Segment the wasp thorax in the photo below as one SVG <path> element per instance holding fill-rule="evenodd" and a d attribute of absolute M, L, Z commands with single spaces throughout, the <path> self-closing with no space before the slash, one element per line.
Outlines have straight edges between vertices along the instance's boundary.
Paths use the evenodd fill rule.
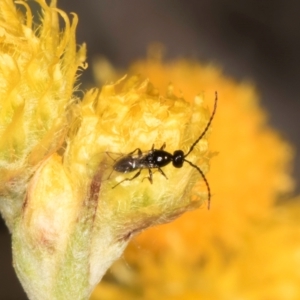
<path fill-rule="evenodd" d="M 183 164 L 184 160 L 184 152 L 181 150 L 176 150 L 175 152 L 174 150 L 173 159 L 173 166 L 177 168 L 181 168 Z"/>

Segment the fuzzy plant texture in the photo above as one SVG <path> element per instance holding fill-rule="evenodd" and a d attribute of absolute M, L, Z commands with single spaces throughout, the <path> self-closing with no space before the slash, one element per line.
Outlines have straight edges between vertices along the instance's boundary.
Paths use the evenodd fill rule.
<path fill-rule="evenodd" d="M 225 75 L 221 68 L 213 64 L 202 64 L 196 61 L 181 59 L 166 62 L 160 57 L 163 52 L 155 45 L 149 49 L 148 58 L 137 61 L 129 68 L 128 74 L 140 74 L 151 79 L 157 89 L 162 90 L 170 81 L 182 90 L 186 99 L 190 99 L 199 89 L 203 89 L 206 97 L 217 87 L 220 100 L 216 117 L 213 122 L 213 133 L 208 141 L 211 150 L 220 152 L 212 160 L 210 170 L 207 175 L 213 194 L 211 207 L 209 211 L 203 207 L 183 215 L 173 222 L 146 230 L 131 241 L 122 258 L 115 262 L 93 293 L 91 300 L 116 300 L 120 299 L 141 300 L 173 300 L 216 299 L 220 300 L 235 299 L 254 300 L 261 299 L 284 300 L 300 300 L 299 284 L 300 280 L 300 198 L 289 195 L 293 188 L 293 179 L 291 175 L 293 156 L 293 149 L 268 122 L 267 114 L 260 105 L 258 93 L 251 83 L 237 81 Z M 107 62 L 99 60 L 94 66 L 96 77 L 100 82 L 107 76 L 117 76 Z"/>
<path fill-rule="evenodd" d="M 85 45 L 77 47 L 75 33 L 78 20 L 75 14 L 70 17 L 56 7 L 56 1 L 35 0 L 35 4 L 39 6 L 38 20 L 34 17 L 27 1 L 0 0 L 0 196 L 0 212 L 12 235 L 13 265 L 20 281 L 30 299 L 87 299 L 112 263 L 121 255 L 132 236 L 151 226 L 169 222 L 185 212 L 202 206 L 207 207 L 208 191 L 204 181 L 197 170 L 186 163 L 179 170 L 170 165 L 163 168 L 168 179 L 153 169 L 153 184 L 149 184 L 147 169 L 136 180 L 120 182 L 132 175 L 114 172 L 113 167 L 117 160 L 137 148 L 148 152 L 154 144 L 158 150 L 165 142 L 169 152 L 181 149 L 186 153 L 205 128 L 210 118 L 215 95 L 213 89 L 208 89 L 205 95 L 197 95 L 201 88 L 187 101 L 179 94 L 174 93 L 174 88 L 170 83 L 164 86 L 164 92 L 160 93 L 147 77 L 140 79 L 133 74 L 97 88 L 86 91 L 80 99 L 78 95 L 78 75 L 85 67 Z M 189 160 L 200 168 L 205 175 L 208 171 L 210 158 L 215 154 L 207 148 L 211 127 L 189 156 Z"/>

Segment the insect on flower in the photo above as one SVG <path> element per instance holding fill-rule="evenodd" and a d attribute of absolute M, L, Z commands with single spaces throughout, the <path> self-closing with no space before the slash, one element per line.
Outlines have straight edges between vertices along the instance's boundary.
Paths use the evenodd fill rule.
<path fill-rule="evenodd" d="M 135 150 L 116 160 L 113 166 L 113 170 L 120 173 L 129 173 L 138 170 L 138 171 L 133 177 L 124 179 L 114 186 L 113 188 L 126 181 L 131 181 L 136 178 L 140 175 L 143 169 L 148 169 L 150 175 L 147 177 L 151 184 L 153 183 L 152 173 L 152 169 L 156 169 L 167 179 L 168 179 L 166 175 L 161 168 L 167 165 L 172 162 L 173 166 L 176 168 L 181 168 L 184 162 L 186 162 L 198 171 L 202 177 L 206 185 L 208 193 L 208 210 L 210 207 L 210 202 L 211 194 L 209 184 L 202 170 L 197 166 L 186 158 L 193 150 L 197 143 L 201 140 L 208 130 L 213 119 L 216 111 L 217 106 L 218 96 L 217 92 L 215 92 L 215 99 L 213 111 L 209 120 L 205 128 L 201 134 L 195 142 L 191 146 L 189 150 L 186 154 L 181 150 L 175 150 L 173 154 L 170 153 L 164 150 L 166 146 L 165 142 L 160 149 L 155 149 L 153 145 L 150 151 L 142 152 L 140 148 L 136 148 Z"/>

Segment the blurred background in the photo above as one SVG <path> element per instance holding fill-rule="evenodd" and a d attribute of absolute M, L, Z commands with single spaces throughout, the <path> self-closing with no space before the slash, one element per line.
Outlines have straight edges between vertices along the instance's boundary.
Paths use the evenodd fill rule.
<path fill-rule="evenodd" d="M 253 1 L 249 0 L 234 1 L 224 0 L 162 0 L 88 0 L 82 1 L 58 0 L 58 7 L 68 12 L 76 12 L 79 16 L 79 20 L 77 40 L 78 44 L 87 43 L 89 68 L 83 75 L 83 89 L 93 84 L 92 59 L 99 55 L 104 56 L 117 68 L 125 69 L 134 60 L 145 57 L 149 43 L 160 42 L 166 46 L 166 58 L 188 57 L 198 59 L 203 62 L 214 62 L 221 66 L 226 74 L 239 80 L 245 80 L 253 82 L 259 90 L 262 105 L 269 115 L 269 123 L 276 129 L 295 147 L 296 155 L 293 173 L 296 180 L 296 193 L 299 194 L 300 162 L 299 116 L 300 112 L 300 99 L 298 86 L 300 82 L 300 21 L 299 16 L 300 2 L 295 0 L 286 1 L 278 0 Z M 27 299 L 14 273 L 12 265 L 10 237 L 1 219 L 0 226 L 0 300 Z"/>

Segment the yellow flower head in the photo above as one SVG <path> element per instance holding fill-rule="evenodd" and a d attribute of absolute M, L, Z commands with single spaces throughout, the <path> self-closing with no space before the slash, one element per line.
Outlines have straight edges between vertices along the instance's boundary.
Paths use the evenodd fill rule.
<path fill-rule="evenodd" d="M 216 89 L 219 95 L 218 112 L 213 124 L 214 132 L 210 140 L 210 149 L 219 153 L 213 159 L 213 164 L 207 176 L 211 186 L 213 195 L 211 211 L 198 210 L 165 227 L 165 229 L 152 230 L 158 247 L 167 246 L 177 240 L 169 239 L 165 234 L 178 237 L 176 244 L 171 246 L 180 250 L 182 246 L 191 250 L 199 242 L 198 249 L 206 246 L 201 243 L 207 243 L 201 237 L 201 235 L 213 237 L 216 232 L 224 243 L 238 243 L 238 236 L 240 229 L 247 225 L 249 219 L 258 219 L 266 217 L 270 209 L 280 195 L 292 190 L 293 182 L 289 174 L 292 155 L 291 147 L 280 139 L 279 134 L 267 125 L 265 114 L 259 106 L 257 93 L 251 84 L 243 83 L 238 84 L 233 80 L 224 76 L 219 68 L 212 65 L 202 65 L 194 61 L 180 60 L 164 64 L 155 58 L 151 58 L 147 60 L 136 62 L 129 71 L 133 73 L 140 73 L 150 78 L 158 89 L 162 89 L 170 81 L 184 91 L 184 97 L 191 100 L 191 95 L 198 91 L 203 91 L 205 98 Z M 145 234 L 145 239 L 149 241 L 150 231 Z M 198 237 L 195 242 L 194 235 L 196 231 Z M 173 233 L 168 233 L 168 227 Z M 140 240 L 144 240 L 141 235 Z"/>
<path fill-rule="evenodd" d="M 172 86 L 169 86 L 165 97 L 159 94 L 148 81 L 141 81 L 136 77 L 132 77 L 113 84 L 104 86 L 100 94 L 95 91 L 88 92 L 80 105 L 81 120 L 80 124 L 75 123 L 65 155 L 65 166 L 76 174 L 76 181 L 99 174 L 103 180 L 100 197 L 105 203 L 105 209 L 111 210 L 111 224 L 116 220 L 115 229 L 120 231 L 120 238 L 128 238 L 133 234 L 153 224 L 164 223 L 185 211 L 201 205 L 208 195 L 207 189 L 199 172 L 187 163 L 181 168 L 175 169 L 171 163 L 162 170 L 168 179 L 155 168 L 149 168 L 154 173 L 150 175 L 147 166 L 144 171 L 137 168 L 131 173 L 119 172 L 113 168 L 120 159 L 131 153 L 133 157 L 138 158 L 139 149 L 144 157 L 153 148 L 160 149 L 163 144 L 171 153 L 180 148 L 186 153 L 192 144 L 200 135 L 207 125 L 210 118 L 210 113 L 203 105 L 203 101 L 200 96 L 194 97 L 194 103 L 190 104 L 183 99 L 175 96 L 172 91 Z M 207 173 L 209 160 L 207 136 L 206 134 L 194 148 L 188 157 L 190 161 L 199 166 L 203 172 Z M 148 180 L 151 175 L 153 185 Z"/>
<path fill-rule="evenodd" d="M 32 14 L 27 2 L 18 1 L 18 8 L 12 1 L 2 0 L 0 16 L 0 153 L 0 194 L 7 197 L 7 201 L 2 201 L 1 208 L 7 223 L 10 227 L 17 210 L 22 206 L 20 201 L 12 210 L 9 200 L 14 195 L 23 193 L 25 184 L 31 174 L 34 167 L 57 150 L 63 142 L 66 132 L 66 127 L 70 104 L 74 101 L 73 88 L 78 67 L 82 66 L 85 58 L 85 48 L 83 47 L 77 52 L 76 48 L 75 33 L 78 18 L 74 16 L 72 24 L 65 13 L 55 8 L 55 1 L 52 1 L 51 8 L 42 0 L 37 1 L 42 9 L 42 17 L 41 24 L 36 25 L 32 23 Z M 61 33 L 58 23 L 58 16 L 63 18 L 66 28 Z M 25 16 L 20 12 L 25 10 Z"/>
<path fill-rule="evenodd" d="M 186 214 L 172 223 L 147 230 L 137 237 L 129 246 L 125 253 L 125 258 L 130 267 L 124 267 L 123 260 L 112 266 L 113 282 L 111 274 L 98 287 L 92 299 L 163 299 L 216 299 L 246 297 L 250 290 L 242 287 L 247 283 L 244 271 L 238 267 L 252 247 L 260 247 L 255 241 L 255 229 L 264 225 L 257 225 L 272 214 L 272 207 L 281 194 L 291 190 L 293 183 L 289 173 L 292 153 L 289 145 L 282 141 L 277 133 L 267 125 L 265 114 L 259 106 L 257 95 L 252 85 L 245 83 L 239 83 L 223 75 L 219 68 L 212 65 L 202 65 L 195 61 L 181 60 L 164 63 L 156 57 L 140 61 L 131 66 L 129 74 L 139 73 L 151 79 L 158 90 L 163 90 L 171 81 L 175 90 L 181 88 L 186 99 L 191 99 L 191 95 L 203 91 L 205 99 L 217 89 L 219 97 L 218 110 L 213 123 L 213 134 L 210 139 L 210 150 L 219 152 L 212 160 L 211 170 L 207 175 L 212 191 L 211 210 L 201 209 Z M 257 264 L 254 259 L 247 267 Z M 247 239 L 251 245 L 247 248 Z M 272 243 L 277 243 L 275 238 Z M 119 284 L 113 285 L 114 281 Z M 256 295 L 260 294 L 258 289 Z M 252 277 L 257 275 L 252 273 Z"/>

